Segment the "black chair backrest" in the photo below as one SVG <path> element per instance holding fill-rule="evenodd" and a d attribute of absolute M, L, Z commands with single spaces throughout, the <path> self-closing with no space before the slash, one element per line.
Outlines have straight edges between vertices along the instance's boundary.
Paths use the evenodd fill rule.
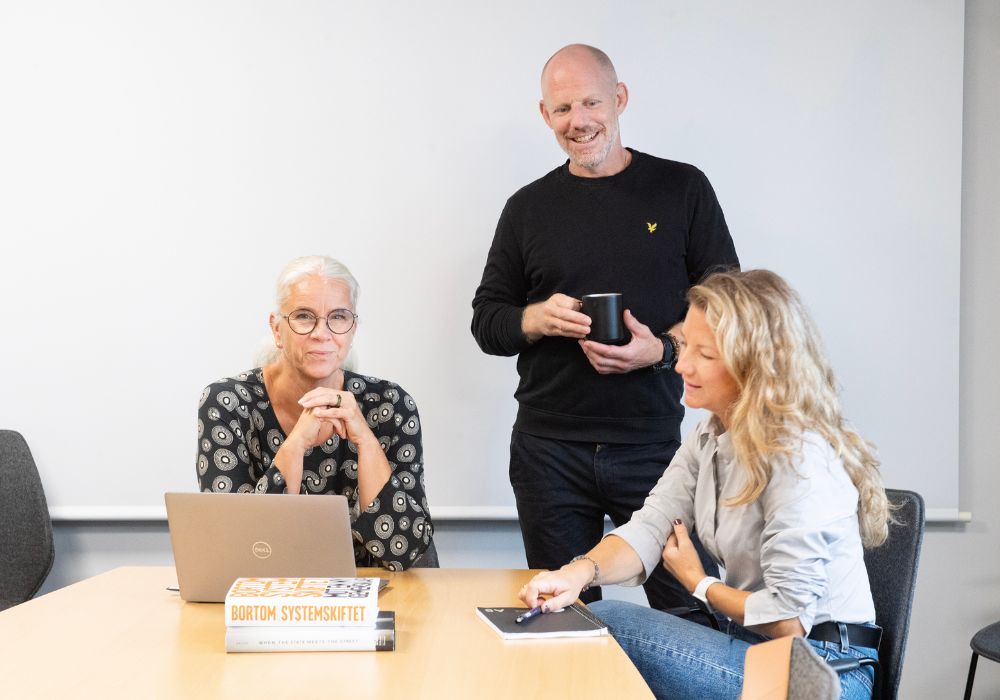
<path fill-rule="evenodd" d="M 0 611 L 32 598 L 48 576 L 54 560 L 54 551 L 51 522 L 43 489 L 32 455 L 23 437 L 16 431 L 0 430 Z"/>
<path fill-rule="evenodd" d="M 913 600 L 925 522 L 924 502 L 920 495 L 911 491 L 886 489 L 889 502 L 899 507 L 892 512 L 897 523 L 890 523 L 888 540 L 881 547 L 865 550 L 865 559 L 876 612 L 876 622 L 884 629 L 879 651 L 880 663 L 875 697 L 884 700 L 895 700 L 898 692 Z"/>
<path fill-rule="evenodd" d="M 439 568 L 440 565 L 436 548 L 435 543 L 432 538 L 427 549 L 416 559 L 412 565 L 412 568 Z"/>

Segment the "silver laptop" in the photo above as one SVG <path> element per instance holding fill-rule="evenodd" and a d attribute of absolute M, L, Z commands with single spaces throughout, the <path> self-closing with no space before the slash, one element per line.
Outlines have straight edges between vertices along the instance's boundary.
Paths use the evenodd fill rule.
<path fill-rule="evenodd" d="M 347 498 L 338 495 L 175 493 L 165 493 L 168 522 L 181 598 L 194 602 L 222 602 L 233 581 L 240 577 L 352 577 L 356 574 Z"/>

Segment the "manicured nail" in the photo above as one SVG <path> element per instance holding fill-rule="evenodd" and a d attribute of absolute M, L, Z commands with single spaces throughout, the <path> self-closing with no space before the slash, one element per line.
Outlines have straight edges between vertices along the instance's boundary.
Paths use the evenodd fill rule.
<path fill-rule="evenodd" d="M 681 519 L 677 518 L 673 520 L 673 524 L 676 525 L 681 525 L 682 523 Z"/>

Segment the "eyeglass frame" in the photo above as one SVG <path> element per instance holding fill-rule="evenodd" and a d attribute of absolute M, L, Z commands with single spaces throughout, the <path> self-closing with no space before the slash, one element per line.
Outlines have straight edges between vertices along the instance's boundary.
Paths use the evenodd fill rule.
<path fill-rule="evenodd" d="M 285 319 L 291 331 L 298 335 L 308 335 L 314 332 L 319 323 L 320 317 L 309 309 L 302 308 L 294 310 L 288 314 L 280 313 L 278 315 Z M 356 325 L 360 317 L 356 313 L 349 309 L 343 308 L 339 308 L 333 310 L 324 317 L 328 330 L 335 335 L 343 335 L 349 333 Z M 312 326 L 308 331 L 302 332 L 297 331 L 291 324 L 289 316 L 298 312 L 305 312 L 313 316 L 314 322 Z M 345 312 L 352 317 L 352 321 L 351 325 L 347 330 L 339 332 L 334 330 L 330 324 L 330 316 L 338 312 Z"/>

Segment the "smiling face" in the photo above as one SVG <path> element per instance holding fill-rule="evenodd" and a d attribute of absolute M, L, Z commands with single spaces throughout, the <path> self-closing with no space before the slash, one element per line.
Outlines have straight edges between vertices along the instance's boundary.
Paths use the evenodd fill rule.
<path fill-rule="evenodd" d="M 317 276 L 308 276 L 291 286 L 288 294 L 281 307 L 281 314 L 292 315 L 296 311 L 304 310 L 312 313 L 318 320 L 314 329 L 303 335 L 293 332 L 284 316 L 271 313 L 270 322 L 275 341 L 281 348 L 280 361 L 307 380 L 318 383 L 325 383 L 332 378 L 339 387 L 342 364 L 349 351 L 357 328 L 356 324 L 345 334 L 333 334 L 325 319 L 338 308 L 354 311 L 348 286 L 344 282 Z"/>
<path fill-rule="evenodd" d="M 543 72 L 542 81 L 542 99 L 539 104 L 541 113 L 546 123 L 553 131 L 557 141 L 569 157 L 571 174 L 585 177 L 602 177 L 615 174 L 626 168 L 627 154 L 620 141 L 618 117 L 624 110 L 629 97 L 625 83 L 616 82 L 613 68 L 601 64 L 593 54 L 583 47 L 571 46 L 560 51 L 550 60 Z"/>
<path fill-rule="evenodd" d="M 693 305 L 689 309 L 683 325 L 684 340 L 675 369 L 684 380 L 684 403 L 691 408 L 703 408 L 712 412 L 728 428 L 729 413 L 740 392 L 736 381 L 725 366 L 717 346 L 714 333 L 707 322 L 705 312 Z"/>

